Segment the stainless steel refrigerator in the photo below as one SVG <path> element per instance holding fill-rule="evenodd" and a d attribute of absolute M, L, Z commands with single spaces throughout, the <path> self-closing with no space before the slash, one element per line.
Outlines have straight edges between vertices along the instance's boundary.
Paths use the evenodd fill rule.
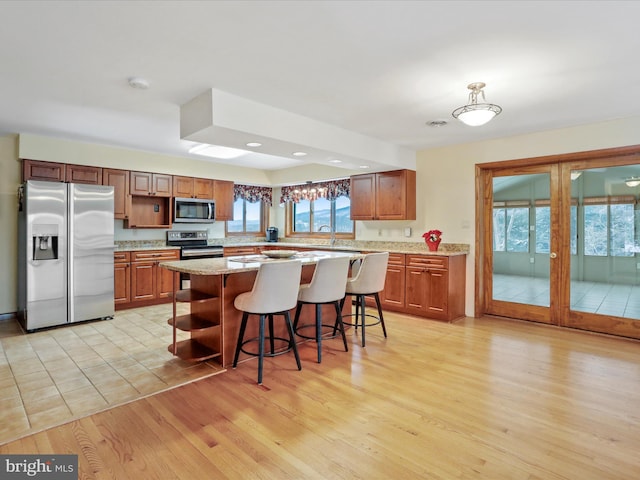
<path fill-rule="evenodd" d="M 22 184 L 19 201 L 18 316 L 23 327 L 28 331 L 80 321 L 114 317 L 114 266 L 113 262 L 114 242 L 114 200 L 113 187 L 108 186 L 37 181 L 28 181 Z"/>

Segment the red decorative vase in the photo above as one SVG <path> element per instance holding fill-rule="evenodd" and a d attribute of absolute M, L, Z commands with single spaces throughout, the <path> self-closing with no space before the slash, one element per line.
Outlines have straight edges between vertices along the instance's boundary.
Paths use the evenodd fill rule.
<path fill-rule="evenodd" d="M 428 247 L 429 251 L 437 251 L 439 245 L 441 241 L 440 239 L 436 241 L 425 240 Z"/>

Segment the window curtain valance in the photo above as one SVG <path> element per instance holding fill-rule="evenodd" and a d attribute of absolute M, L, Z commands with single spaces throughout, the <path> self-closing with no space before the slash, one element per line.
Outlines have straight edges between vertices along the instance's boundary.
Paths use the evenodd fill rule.
<path fill-rule="evenodd" d="M 296 203 L 300 201 L 316 197 L 323 198 L 330 200 L 334 200 L 341 196 L 349 197 L 350 193 L 350 178 L 344 179 L 289 186 L 282 186 L 280 202 L 282 204 L 290 201 Z M 311 189 L 315 189 L 314 194 L 309 193 Z"/>
<path fill-rule="evenodd" d="M 273 190 L 271 187 L 254 186 L 234 184 L 234 200 L 243 199 L 250 203 L 255 203 L 261 201 L 267 205 L 272 206 Z"/>

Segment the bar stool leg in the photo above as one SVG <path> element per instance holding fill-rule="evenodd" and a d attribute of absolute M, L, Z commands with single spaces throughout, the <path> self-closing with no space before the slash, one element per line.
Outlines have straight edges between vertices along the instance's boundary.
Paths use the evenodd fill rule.
<path fill-rule="evenodd" d="M 322 336 L 321 333 L 322 329 L 321 320 L 321 304 L 315 304 L 315 312 L 316 324 L 315 328 L 316 332 L 317 354 L 317 363 L 321 363 Z"/>
<path fill-rule="evenodd" d="M 237 342 L 235 353 L 234 355 L 233 368 L 236 368 L 238 361 L 239 356 L 241 349 L 248 318 L 248 313 L 243 311 L 243 314 Z"/>
<path fill-rule="evenodd" d="M 302 303 L 298 302 L 296 309 L 295 315 L 294 317 L 294 321 L 293 325 L 294 331 L 297 331 L 298 325 L 302 307 Z"/>
<path fill-rule="evenodd" d="M 346 300 L 346 295 L 340 300 L 339 304 L 339 308 L 341 312 L 342 311 Z M 338 318 L 336 318 L 336 321 L 334 326 L 333 333 L 332 335 L 335 336 L 338 328 Z M 344 332 L 344 325 L 343 327 L 343 334 Z M 340 314 L 340 319 L 342 320 L 341 316 Z"/>
<path fill-rule="evenodd" d="M 264 352 L 264 344 L 265 336 L 264 338 L 265 322 L 265 315 L 261 313 L 259 321 L 259 336 L 258 341 L 259 345 L 258 362 L 258 384 L 262 385 L 263 368 Z"/>
<path fill-rule="evenodd" d="M 269 320 L 269 334 L 270 344 L 271 354 L 275 354 L 275 348 L 274 329 L 274 325 L 273 314 L 269 314 L 268 316 Z"/>
<path fill-rule="evenodd" d="M 360 305 L 362 328 L 361 332 L 362 342 L 362 347 L 365 347 L 365 328 L 366 324 L 365 307 L 365 296 L 363 295 L 358 295 L 358 304 Z"/>
<path fill-rule="evenodd" d="M 377 306 L 380 321 L 383 331 L 384 337 L 386 338 L 387 336 L 386 329 L 383 316 L 380 299 L 379 300 L 379 295 L 377 292 L 374 294 Z"/>
<path fill-rule="evenodd" d="M 336 332 L 336 327 L 338 327 L 341 333 L 345 349 L 345 351 L 348 351 L 348 347 L 347 342 L 344 325 L 342 318 L 342 314 L 341 313 L 342 309 L 338 301 L 333 302 L 336 310 L 336 322 L 334 327 L 334 331 L 333 335 L 335 336 Z"/>
<path fill-rule="evenodd" d="M 302 369 L 301 363 L 299 355 L 295 341 L 295 336 L 292 323 L 290 317 L 289 312 L 285 310 L 284 314 L 290 338 L 290 344 L 293 350 L 297 364 L 298 370 Z"/>

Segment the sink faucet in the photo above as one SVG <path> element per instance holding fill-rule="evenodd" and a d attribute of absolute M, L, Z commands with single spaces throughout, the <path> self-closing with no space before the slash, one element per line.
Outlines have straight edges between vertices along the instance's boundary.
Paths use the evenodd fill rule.
<path fill-rule="evenodd" d="M 329 228 L 330 234 L 330 245 L 332 248 L 335 244 L 335 239 L 336 241 L 335 234 L 335 230 L 331 225 L 327 224 L 324 224 L 319 227 L 318 228 L 318 232 L 321 232 L 323 228 Z"/>

